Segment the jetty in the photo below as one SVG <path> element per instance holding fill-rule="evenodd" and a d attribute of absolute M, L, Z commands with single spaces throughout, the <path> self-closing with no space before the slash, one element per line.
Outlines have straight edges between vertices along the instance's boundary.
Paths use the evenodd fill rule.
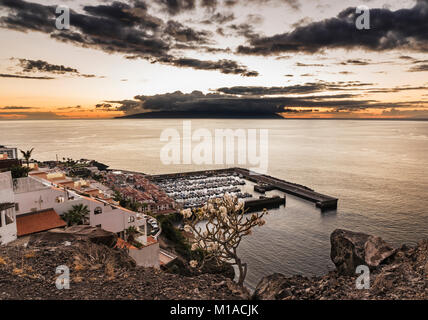
<path fill-rule="evenodd" d="M 283 205 L 285 206 L 286 204 L 286 197 L 282 198 L 278 196 L 277 196 L 270 198 L 266 197 L 262 197 L 259 199 L 255 200 L 251 200 L 245 201 L 244 208 L 247 213 L 256 212 L 260 211 L 264 209 L 276 209 Z"/>
<path fill-rule="evenodd" d="M 246 179 L 258 184 L 258 187 L 254 189 L 261 191 L 266 190 L 266 191 L 275 189 L 283 192 L 303 199 L 314 203 L 319 208 L 323 210 L 332 210 L 337 209 L 338 199 L 333 197 L 316 192 L 308 187 L 286 181 L 266 175 L 259 175 L 250 171 L 246 169 L 239 168 L 235 168 L 235 171 L 245 177 Z"/>

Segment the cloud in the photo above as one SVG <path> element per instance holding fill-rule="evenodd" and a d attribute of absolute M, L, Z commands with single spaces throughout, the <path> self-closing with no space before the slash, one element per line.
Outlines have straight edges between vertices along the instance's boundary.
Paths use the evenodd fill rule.
<path fill-rule="evenodd" d="M 423 107 L 427 106 L 427 101 L 410 101 L 394 103 L 381 102 L 371 99 L 361 99 L 361 94 L 351 92 L 352 90 L 359 91 L 366 91 L 371 84 L 352 81 L 346 82 L 341 81 L 332 83 L 323 82 L 283 87 L 226 87 L 217 89 L 207 94 L 197 91 L 190 93 L 175 92 L 150 96 L 138 95 L 133 100 L 115 101 L 110 101 L 97 105 L 97 108 L 107 111 L 121 111 L 127 114 L 132 114 L 148 112 L 185 112 L 208 113 L 244 113 L 272 114 L 281 113 L 290 108 L 302 108 L 307 109 L 330 108 L 339 111 L 355 111 L 373 108 L 382 109 L 398 107 L 402 108 Z M 417 88 L 408 87 L 407 90 L 412 90 Z M 333 94 L 324 94 L 331 91 Z M 333 93 L 337 91 L 342 93 Z"/>
<path fill-rule="evenodd" d="M 57 74 L 74 73 L 78 73 L 77 69 L 75 69 L 61 65 L 57 65 L 49 64 L 48 62 L 40 60 L 35 60 L 19 59 L 20 65 L 22 68 L 24 72 L 44 72 Z"/>
<path fill-rule="evenodd" d="M 235 15 L 232 13 L 222 13 L 218 12 L 216 13 L 211 15 L 209 18 L 202 21 L 200 22 L 203 24 L 221 24 L 221 25 L 232 21 L 235 20 Z"/>
<path fill-rule="evenodd" d="M 200 44 L 204 44 L 209 43 L 209 38 L 212 34 L 207 31 L 197 31 L 191 28 L 185 26 L 177 21 L 169 20 L 165 29 L 164 32 L 168 35 L 172 36 L 175 41 L 182 42 L 195 42 Z"/>
<path fill-rule="evenodd" d="M 241 54 L 258 55 L 275 55 L 287 52 L 297 52 L 314 53 L 328 49 L 355 49 L 359 48 L 370 51 L 382 51 L 396 49 L 405 49 L 423 52 L 428 51 L 428 0 L 418 0 L 413 8 L 394 11 L 387 9 L 370 9 L 371 23 L 370 30 L 357 30 L 356 25 L 357 16 L 356 9 L 351 7 L 344 10 L 335 17 L 297 27 L 290 32 L 279 34 L 269 37 L 259 37 L 250 40 L 249 45 L 240 45 L 236 51 Z"/>
<path fill-rule="evenodd" d="M 295 85 L 282 87 L 247 87 L 243 86 L 231 87 L 226 87 L 217 89 L 216 92 L 227 94 L 237 95 L 244 96 L 259 96 L 274 95 L 297 94 L 309 94 L 321 92 L 350 90 L 354 89 L 363 88 L 374 85 L 370 83 L 350 82 L 345 83 L 343 82 L 314 82 L 299 85 Z"/>
<path fill-rule="evenodd" d="M 60 65 L 51 64 L 45 61 L 41 60 L 18 59 L 19 61 L 19 65 L 22 69 L 22 72 L 27 73 L 38 73 L 36 72 L 55 74 L 70 74 L 76 76 L 87 78 L 95 78 L 97 75 L 89 74 L 81 74 L 77 69 Z M 16 58 L 12 58 L 13 61 Z"/>
<path fill-rule="evenodd" d="M 244 66 L 232 60 L 227 60 L 227 59 L 215 61 L 204 61 L 196 59 L 188 58 L 176 58 L 169 56 L 170 57 L 165 57 L 158 60 L 157 61 L 165 64 L 169 64 L 178 67 L 186 67 L 195 69 L 200 70 L 208 70 L 206 71 L 215 70 L 222 72 L 220 73 L 229 74 L 233 74 L 240 75 L 244 77 L 255 77 L 259 76 L 259 72 L 249 70 Z"/>
<path fill-rule="evenodd" d="M 35 108 L 29 107 L 13 106 L 8 106 L 4 107 L 1 107 L 0 110 L 22 110 L 37 109 Z"/>
<path fill-rule="evenodd" d="M 349 59 L 340 63 L 342 65 L 349 65 L 364 66 L 372 64 L 370 60 L 360 59 Z"/>
<path fill-rule="evenodd" d="M 166 9 L 168 13 L 172 15 L 176 15 L 184 12 L 191 11 L 199 7 L 204 8 L 210 11 L 213 11 L 219 7 L 233 7 L 239 5 L 265 5 L 268 3 L 284 4 L 291 8 L 295 10 L 300 10 L 300 2 L 297 0 L 222 0 L 224 1 L 218 0 L 153 0 L 158 4 L 164 9 Z"/>
<path fill-rule="evenodd" d="M 298 67 L 325 67 L 325 65 L 321 64 L 309 64 L 297 62 L 296 65 Z"/>
<path fill-rule="evenodd" d="M 229 60 L 216 61 L 206 61 L 187 58 L 171 51 L 177 48 L 177 43 L 189 42 L 200 44 L 207 44 L 209 34 L 205 31 L 194 30 L 177 22 L 171 21 L 165 23 L 160 19 L 149 14 L 141 1 L 132 1 L 133 5 L 118 1 L 106 5 L 88 6 L 83 7 L 84 13 L 80 13 L 70 10 L 71 29 L 59 31 L 55 27 L 55 6 L 47 6 L 20 0 L 0 0 L 0 6 L 6 9 L 8 14 L 0 18 L 0 26 L 24 32 L 37 31 L 49 34 L 54 39 L 76 45 L 104 51 L 110 53 L 120 53 L 133 57 L 137 57 L 154 62 L 163 63 L 179 67 L 187 67 L 205 70 L 215 70 L 227 74 L 236 74 L 236 70 L 240 69 L 243 76 L 256 76 L 258 73 Z M 162 3 L 180 7 L 190 5 L 192 1 L 180 1 L 162 1 Z M 221 66 L 232 64 L 232 73 Z"/>
<path fill-rule="evenodd" d="M 36 80 L 52 80 L 56 78 L 43 76 L 42 77 L 34 76 L 28 76 L 13 74 L 0 74 L 0 78 L 14 78 L 19 79 Z"/>
<path fill-rule="evenodd" d="M 164 8 L 172 15 L 175 15 L 184 11 L 192 10 L 196 8 L 196 1 L 194 0 L 153 0 L 158 3 Z M 214 5 L 214 1 L 203 1 L 203 3 L 207 3 L 210 6 Z"/>
<path fill-rule="evenodd" d="M 23 118 L 27 120 L 37 120 L 64 119 L 68 118 L 66 116 L 58 115 L 57 113 L 51 112 L 1 112 L 0 110 L 0 118 L 3 116 L 9 118 L 11 118 L 17 116 L 20 118 Z"/>
<path fill-rule="evenodd" d="M 428 71 L 428 64 L 422 64 L 420 65 L 414 66 L 408 70 L 411 72 L 424 72 Z"/>

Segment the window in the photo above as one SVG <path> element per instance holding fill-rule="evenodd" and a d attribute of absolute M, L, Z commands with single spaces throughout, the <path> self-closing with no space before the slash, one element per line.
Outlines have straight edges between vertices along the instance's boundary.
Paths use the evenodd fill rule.
<path fill-rule="evenodd" d="M 100 207 L 96 207 L 94 211 L 94 214 L 97 215 L 102 214 L 102 208 Z"/>
<path fill-rule="evenodd" d="M 130 216 L 129 218 L 128 216 L 128 223 L 132 223 L 135 222 L 135 217 L 134 216 Z"/>
<path fill-rule="evenodd" d="M 99 224 L 95 226 L 98 228 L 102 228 L 102 226 L 103 225 Z"/>
<path fill-rule="evenodd" d="M 19 203 L 15 203 L 15 211 L 19 211 Z"/>
<path fill-rule="evenodd" d="M 5 215 L 5 219 L 6 225 L 10 224 L 14 222 L 14 216 L 13 211 L 12 209 L 8 209 L 7 211 L 6 209 Z"/>
<path fill-rule="evenodd" d="M 64 203 L 65 201 L 65 200 L 64 196 L 57 196 L 55 200 L 57 204 L 58 203 Z"/>

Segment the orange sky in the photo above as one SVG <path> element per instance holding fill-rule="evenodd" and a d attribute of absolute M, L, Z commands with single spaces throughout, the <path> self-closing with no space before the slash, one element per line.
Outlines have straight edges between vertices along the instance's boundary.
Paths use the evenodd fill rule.
<path fill-rule="evenodd" d="M 197 49 L 178 52 L 177 56 L 206 61 L 232 60 L 260 74 L 256 77 L 245 77 L 240 74 L 223 73 L 218 70 L 203 70 L 153 62 L 146 59 L 128 59 L 129 55 L 119 52 L 107 52 L 96 47 L 82 46 L 53 39 L 51 34 L 29 30 L 22 32 L 6 27 L 0 28 L 2 47 L 0 54 L 0 119 L 48 119 L 111 118 L 121 115 L 125 112 L 96 108 L 97 104 L 117 102 L 134 99 L 137 95 L 151 96 L 179 91 L 187 93 L 197 90 L 207 94 L 218 88 L 242 86 L 249 87 L 282 87 L 302 85 L 309 83 L 370 83 L 367 87 L 354 90 L 341 90 L 315 93 L 334 95 L 353 94 L 352 99 L 369 101 L 374 107 L 351 110 L 322 107 L 307 111 L 303 108 L 291 108 L 300 112 L 286 112 L 284 117 L 303 118 L 332 118 L 336 117 L 379 118 L 428 118 L 428 84 L 427 71 L 411 72 L 417 61 L 428 61 L 426 52 L 397 48 L 380 52 L 363 50 L 359 48 L 345 49 L 328 49 L 313 53 L 304 52 L 263 56 L 239 54 L 234 53 L 235 47 L 249 42 L 242 34 L 219 35 L 218 29 L 248 23 L 261 35 L 272 35 L 293 30 L 299 23 L 303 24 L 333 17 L 346 7 L 354 4 L 351 0 L 335 1 L 319 0 L 326 4 L 323 10 L 309 2 L 300 2 L 299 8 L 281 5 L 273 0 L 268 0 L 264 6 L 253 4 L 228 8 L 217 8 L 215 13 L 233 14 L 235 20 L 224 24 L 196 22 L 210 17 L 213 13 L 197 7 L 196 11 L 170 15 L 154 5 L 150 6 L 149 13 L 165 22 L 172 19 L 195 30 L 207 32 L 209 39 L 204 45 L 225 49 L 224 51 L 205 52 Z M 54 66 L 63 66 L 77 71 L 60 73 L 33 69 L 29 71 L 23 67 L 22 61 L 42 61 Z M 414 7 L 415 0 L 388 1 L 391 10 Z M 74 11 L 83 12 L 84 5 L 105 5 L 102 1 L 78 1 L 69 4 Z M 376 8 L 381 8 L 387 3 L 382 0 L 372 0 L 371 5 Z M 32 0 L 36 3 L 44 5 L 54 3 L 54 0 Z M 11 12 L 0 10 L 0 16 Z M 357 60 L 365 63 L 343 63 Z M 382 102 L 388 107 L 378 108 Z"/>

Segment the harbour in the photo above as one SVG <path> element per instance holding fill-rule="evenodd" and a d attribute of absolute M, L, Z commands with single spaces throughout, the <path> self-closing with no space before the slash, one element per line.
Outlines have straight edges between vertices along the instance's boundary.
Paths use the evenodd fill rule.
<path fill-rule="evenodd" d="M 333 210 L 337 209 L 338 199 L 330 196 L 319 193 L 305 186 L 283 180 L 266 175 L 261 175 L 244 168 L 229 168 L 223 169 L 189 172 L 147 176 L 147 178 L 162 188 L 171 197 L 177 201 L 183 203 L 183 208 L 189 208 L 201 206 L 210 198 L 223 195 L 229 193 L 241 199 L 252 198 L 251 194 L 240 191 L 238 185 L 242 185 L 244 180 L 250 181 L 256 184 L 253 191 L 263 194 L 267 191 L 277 190 L 314 203 L 316 207 L 322 210 Z M 253 199 L 250 201 L 258 201 L 256 207 L 261 203 L 271 204 L 272 198 L 265 198 Z M 250 202 L 249 207 L 254 208 Z M 286 201 L 284 197 L 284 206 Z"/>

